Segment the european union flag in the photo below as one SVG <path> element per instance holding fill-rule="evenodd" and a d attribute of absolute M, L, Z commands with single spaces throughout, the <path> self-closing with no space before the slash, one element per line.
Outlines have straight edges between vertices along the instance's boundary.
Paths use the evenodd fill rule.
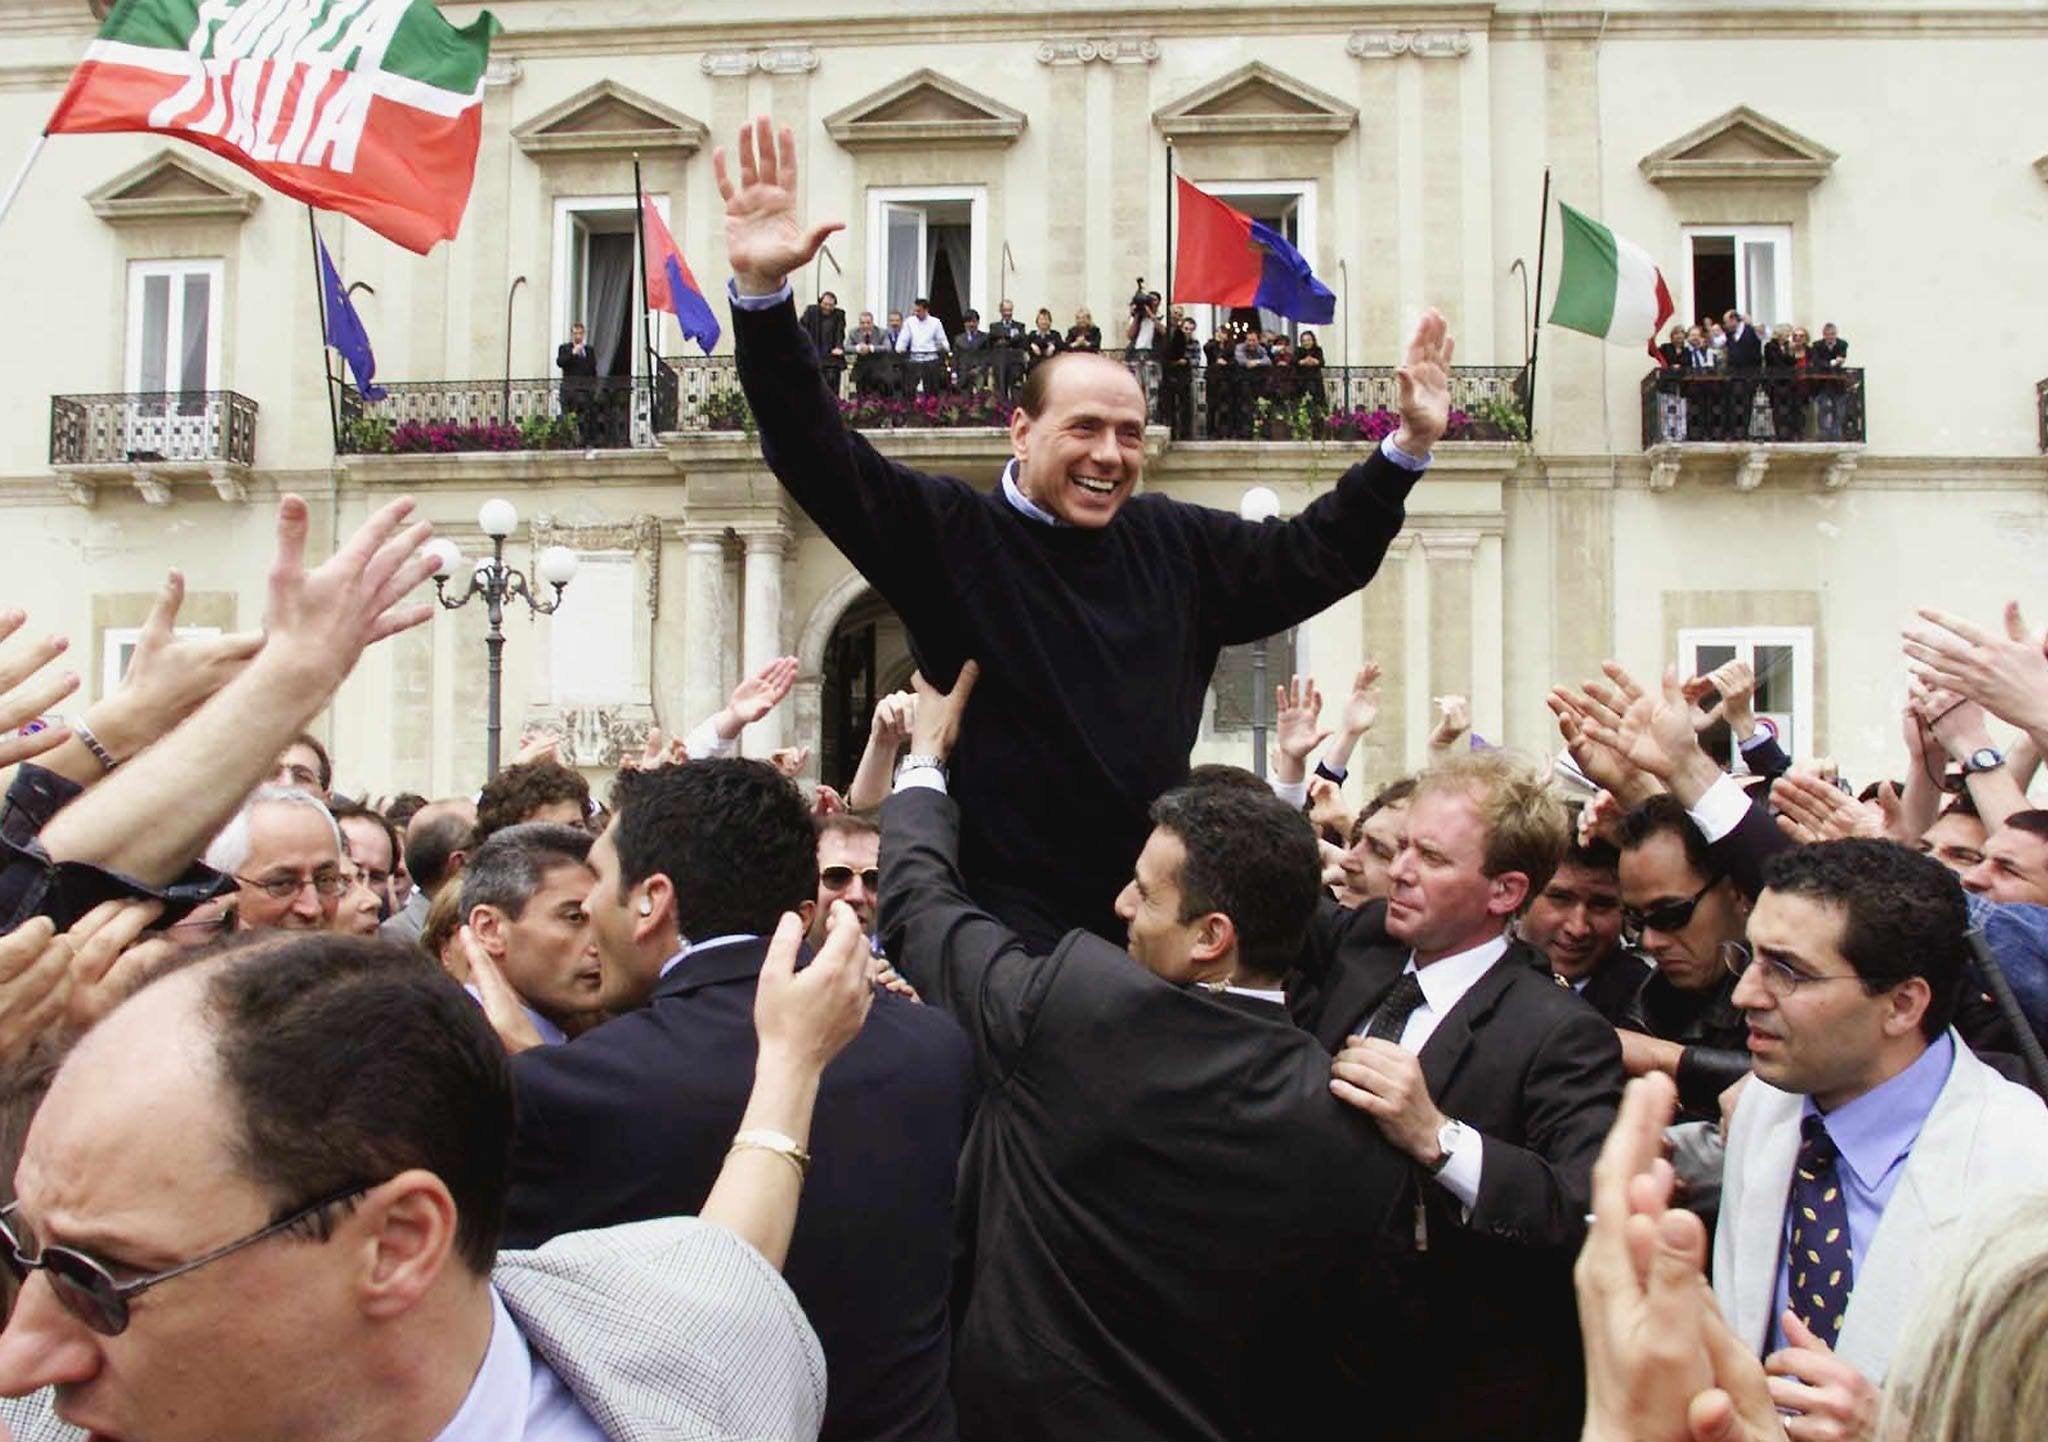
<path fill-rule="evenodd" d="M 324 292 L 324 341 L 343 357 L 355 379 L 357 389 L 366 400 L 381 400 L 388 392 L 373 383 L 376 366 L 369 338 L 322 240 L 317 236 Z"/>

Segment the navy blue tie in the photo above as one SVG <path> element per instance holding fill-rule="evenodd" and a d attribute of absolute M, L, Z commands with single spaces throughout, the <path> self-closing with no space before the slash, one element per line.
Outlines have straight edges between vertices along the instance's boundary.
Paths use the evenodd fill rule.
<path fill-rule="evenodd" d="M 1854 1260 L 1846 1207 L 1838 1172 L 1838 1150 L 1817 1113 L 1802 1120 L 1802 1141 L 1790 1190 L 1789 1302 L 1792 1312 L 1823 1341 L 1832 1346 L 1837 1343 L 1854 1280 Z"/>

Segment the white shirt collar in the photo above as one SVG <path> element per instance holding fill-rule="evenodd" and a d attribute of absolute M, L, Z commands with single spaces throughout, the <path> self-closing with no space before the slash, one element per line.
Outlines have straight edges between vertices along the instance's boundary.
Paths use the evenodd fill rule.
<path fill-rule="evenodd" d="M 1285 991 L 1281 989 L 1256 988 L 1230 984 L 1222 988 L 1226 993 L 1248 997 L 1282 1006 L 1286 1005 L 1287 999 Z"/>
<path fill-rule="evenodd" d="M 1491 939 L 1465 951 L 1442 958 L 1424 967 L 1417 968 L 1412 953 L 1405 969 L 1416 974 L 1426 1002 L 1432 1011 L 1440 1016 L 1446 1014 L 1479 979 L 1506 954 L 1508 939 L 1504 931 Z"/>
<path fill-rule="evenodd" d="M 739 942 L 759 940 L 757 934 L 727 934 L 696 942 L 684 941 L 682 948 L 673 956 L 664 962 L 658 974 L 658 979 L 665 978 L 671 971 L 693 955 L 706 950 Z"/>
<path fill-rule="evenodd" d="M 489 1343 L 479 1370 L 458 1412 L 439 1433 L 434 1442 L 499 1442 L 524 1436 L 532 1376 L 532 1361 L 527 1345 L 494 1286 L 489 1288 L 493 1319 Z"/>
<path fill-rule="evenodd" d="M 1018 460 L 1013 457 L 1007 464 L 1002 475 L 1002 487 L 1005 498 L 1014 508 L 1027 517 L 1043 524 L 1058 527 L 1067 524 L 1044 509 L 1022 492 L 1015 479 L 1018 471 Z"/>

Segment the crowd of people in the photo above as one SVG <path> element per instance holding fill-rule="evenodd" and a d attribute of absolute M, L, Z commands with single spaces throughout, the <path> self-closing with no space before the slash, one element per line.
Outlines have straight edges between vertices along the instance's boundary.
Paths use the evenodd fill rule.
<path fill-rule="evenodd" d="M 1813 340 L 1807 327 L 1780 322 L 1766 333 L 1732 307 L 1719 320 L 1703 316 L 1696 325 L 1674 324 L 1655 348 L 1661 367 L 1655 390 L 1658 408 L 1655 439 L 1671 441 L 1831 441 L 1860 439 L 1860 410 L 1847 360 L 1849 345 L 1833 323 L 1823 324 L 1819 340 Z"/>
<path fill-rule="evenodd" d="M 1011 467 L 993 495 L 889 462 L 844 424 L 789 285 L 830 229 L 799 220 L 793 138 L 762 120 L 718 156 L 740 372 L 781 484 L 906 618 L 921 665 L 910 691 L 881 699 L 847 793 L 800 784 L 803 757 L 738 754 L 797 679 L 782 657 L 674 741 L 656 733 L 599 795 L 540 738 L 477 792 L 366 804 L 336 791 L 350 766 L 307 731 L 369 645 L 427 620 L 428 530 L 397 500 L 310 567 L 306 503 L 283 498 L 260 633 L 181 636 L 173 573 L 118 688 L 61 726 L 21 732 L 77 688 L 55 637 L 1 660 L 0 1247 L 13 1292 L 0 1352 L 0 1415 L 18 1437 L 503 1439 L 1165 1437 L 1961 1439 L 2033 1436 L 2041 1424 L 2048 1187 L 2048 815 L 2026 799 L 2048 737 L 2048 637 L 1924 610 L 1901 638 L 1910 687 L 1896 775 L 1854 792 L 1825 760 L 1788 757 L 1756 715 L 1750 666 L 1640 678 L 1617 663 L 1551 691 L 1560 749 L 1538 762 L 1477 741 L 1465 702 L 1449 696 L 1414 774 L 1358 776 L 1350 763 L 1379 720 L 1379 666 L 1364 661 L 1341 700 L 1299 676 L 1276 690 L 1273 775 L 1187 763 L 1218 648 L 1279 629 L 1367 585 L 1448 422 L 1449 334 L 1426 313 L 1401 366 L 1401 427 L 1297 517 L 1254 524 L 1138 490 L 1145 395 L 1121 361 L 1061 354 L 1020 383 Z"/>

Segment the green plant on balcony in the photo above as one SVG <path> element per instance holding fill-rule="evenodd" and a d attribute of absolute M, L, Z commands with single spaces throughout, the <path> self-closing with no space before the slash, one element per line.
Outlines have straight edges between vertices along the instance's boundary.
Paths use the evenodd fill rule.
<path fill-rule="evenodd" d="M 370 415 L 358 415 L 343 421 L 340 431 L 340 449 L 343 453 L 362 454 L 384 454 L 392 451 L 393 421 L 387 417 Z"/>
<path fill-rule="evenodd" d="M 552 417 L 542 414 L 528 416 L 519 426 L 522 448 L 536 450 L 574 449 L 582 445 L 579 425 L 575 414 L 566 412 L 558 417 Z"/>
<path fill-rule="evenodd" d="M 1501 439 L 1525 442 L 1529 439 L 1529 423 L 1520 406 L 1511 398 L 1495 396 L 1482 399 L 1476 403 L 1471 414 L 1473 423 L 1471 439 Z M 1481 428 L 1487 428 L 1499 434 L 1484 433 Z"/>
<path fill-rule="evenodd" d="M 713 392 L 704 399 L 703 413 L 707 429 L 718 431 L 741 431 L 751 436 L 755 429 L 754 419 L 742 392 L 734 389 Z"/>
<path fill-rule="evenodd" d="M 1319 417 L 1307 394 L 1288 398 L 1259 397 L 1254 408 L 1255 432 L 1273 440 L 1307 441 L 1315 438 Z"/>

